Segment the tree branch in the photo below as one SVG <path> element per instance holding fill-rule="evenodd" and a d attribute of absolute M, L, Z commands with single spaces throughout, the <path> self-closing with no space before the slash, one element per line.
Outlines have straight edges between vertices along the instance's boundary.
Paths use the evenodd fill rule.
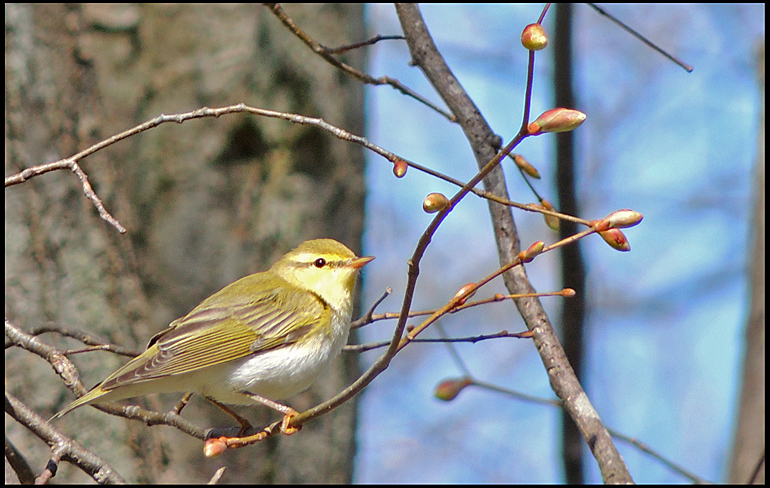
<path fill-rule="evenodd" d="M 599 465 L 604 481 L 608 483 L 621 483 L 632 482 L 631 477 L 609 434 L 578 381 L 568 361 L 538 297 L 515 299 L 516 304 L 527 326 L 533 333 L 536 346 L 548 373 L 553 390 L 562 401 L 583 435 Z M 482 167 L 495 157 L 497 151 L 493 141 L 500 139 L 494 133 L 444 61 L 429 33 L 417 6 L 412 4 L 398 4 L 396 8 L 415 65 L 419 67 L 455 115 L 471 146 L 478 165 Z M 519 251 L 519 238 L 510 208 L 490 201 L 489 205 L 501 264 L 514 262 Z M 505 285 L 511 293 L 534 293 L 523 266 L 515 266 L 503 275 Z M 502 169 L 498 166 L 488 173 L 483 180 L 487 191 L 507 199 L 508 195 Z"/>

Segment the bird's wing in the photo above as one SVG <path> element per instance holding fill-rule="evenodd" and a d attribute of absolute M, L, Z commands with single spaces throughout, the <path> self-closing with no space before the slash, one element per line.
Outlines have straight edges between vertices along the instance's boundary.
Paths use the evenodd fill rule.
<path fill-rule="evenodd" d="M 103 382 L 102 389 L 112 389 L 126 384 L 154 379 L 197 370 L 234 360 L 294 343 L 321 324 L 330 322 L 328 315 L 331 311 L 328 305 L 312 293 L 296 293 L 290 288 L 274 287 L 268 292 L 254 293 L 254 282 L 243 281 L 258 275 L 252 275 L 234 283 L 204 301 L 187 315 L 172 322 L 169 328 L 156 335 L 150 342 L 147 351 L 122 367 Z M 243 292 L 233 292 L 233 286 L 244 286 Z M 229 293 L 222 294 L 229 288 Z"/>

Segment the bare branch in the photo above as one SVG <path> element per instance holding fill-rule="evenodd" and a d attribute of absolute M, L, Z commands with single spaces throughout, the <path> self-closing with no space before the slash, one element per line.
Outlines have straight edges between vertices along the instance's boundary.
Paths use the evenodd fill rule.
<path fill-rule="evenodd" d="M 375 78 L 352 67 L 336 59 L 332 54 L 336 54 L 343 48 L 329 49 L 321 45 L 299 28 L 285 12 L 279 4 L 265 4 L 280 21 L 296 36 L 301 40 L 313 51 L 333 66 L 360 81 L 364 83 L 377 86 L 382 85 L 389 85 L 407 96 L 411 97 L 427 106 L 445 117 L 452 122 L 456 122 L 454 115 L 442 109 L 404 85 L 396 79 L 385 76 Z M 355 44 L 353 46 L 372 44 L 371 40 Z M 388 36 L 392 38 L 403 36 Z M 345 50 L 350 49 L 346 46 Z"/>
<path fill-rule="evenodd" d="M 537 348 L 548 373 L 554 391 L 562 401 L 584 436 L 599 464 L 605 482 L 633 482 L 622 458 L 613 443 L 610 436 L 582 388 L 566 358 L 563 350 L 542 306 L 537 298 L 522 298 L 516 300 L 517 306 L 529 329 L 533 331 Z M 480 166 L 491 159 L 492 149 L 487 143 L 494 134 L 475 105 L 451 72 L 432 40 L 417 6 L 409 4 L 398 4 L 397 11 L 415 64 L 421 68 L 458 118 Z M 516 227 L 509 208 L 490 203 L 490 210 L 498 244 L 501 263 L 513 263 L 519 248 Z M 504 273 L 504 280 L 511 293 L 530 293 L 534 291 L 521 266 L 514 266 L 511 273 Z M 485 181 L 486 188 L 507 199 L 503 176 L 500 171 L 492 171 Z M 534 54 L 530 52 L 530 70 L 534 59 Z"/>
<path fill-rule="evenodd" d="M 683 68 L 688 72 L 692 72 L 694 68 L 691 66 L 681 61 L 677 58 L 658 46 L 654 43 L 638 32 L 618 19 L 616 17 L 594 3 L 588 3 L 588 5 L 594 9 L 600 14 L 606 17 L 624 30 L 632 35 L 654 50 L 658 52 L 671 61 Z"/>

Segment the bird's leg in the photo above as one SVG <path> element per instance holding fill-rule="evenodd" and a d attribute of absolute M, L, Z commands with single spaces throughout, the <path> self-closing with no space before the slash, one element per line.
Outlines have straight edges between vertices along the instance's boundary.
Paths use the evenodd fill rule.
<path fill-rule="evenodd" d="M 252 427 L 251 423 L 246 419 L 237 414 L 237 413 L 225 405 L 218 402 L 212 398 L 206 397 L 206 399 L 213 403 L 225 412 L 234 418 L 241 426 L 237 437 L 241 436 Z"/>
<path fill-rule="evenodd" d="M 242 390 L 241 393 L 255 401 L 271 408 L 284 414 L 284 417 L 281 426 L 281 432 L 286 435 L 291 435 L 297 432 L 301 429 L 301 426 L 295 427 L 289 425 L 290 419 L 300 414 L 297 411 L 285 405 L 275 402 L 257 394 Z"/>
<path fill-rule="evenodd" d="M 218 456 L 225 452 L 228 448 L 230 449 L 244 447 L 261 441 L 273 434 L 273 429 L 277 426 L 278 422 L 268 426 L 258 433 L 244 437 L 227 437 L 223 436 L 206 440 L 204 447 L 204 455 L 208 458 L 213 458 Z"/>
<path fill-rule="evenodd" d="M 189 402 L 193 394 L 192 392 L 187 392 L 174 408 L 173 410 L 172 410 L 175 414 L 180 415 L 182 410 Z"/>
<path fill-rule="evenodd" d="M 259 432 L 250 436 L 240 437 L 244 431 L 236 437 L 223 437 L 209 439 L 205 442 L 204 449 L 204 455 L 209 458 L 217 457 L 229 448 L 239 448 L 259 442 L 272 435 L 275 424 L 272 424 Z M 246 391 L 240 392 L 257 402 L 267 406 L 284 414 L 284 417 L 281 423 L 281 432 L 286 435 L 292 435 L 301 429 L 301 426 L 295 427 L 289 425 L 289 423 L 294 416 L 298 415 L 297 411 L 289 407 L 273 401 L 259 395 Z M 214 403 L 237 419 L 241 418 L 227 407 L 211 399 L 208 399 Z"/>

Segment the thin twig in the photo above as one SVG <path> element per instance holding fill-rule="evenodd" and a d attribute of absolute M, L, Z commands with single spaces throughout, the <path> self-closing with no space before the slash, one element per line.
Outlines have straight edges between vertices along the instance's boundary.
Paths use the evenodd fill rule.
<path fill-rule="evenodd" d="M 223 115 L 239 113 L 249 113 L 259 116 L 282 119 L 294 123 L 315 126 L 342 140 L 357 144 L 393 162 L 400 160 L 420 171 L 462 188 L 461 192 L 463 196 L 469 191 L 480 197 L 508 206 L 531 212 L 537 212 L 586 225 L 590 225 L 588 221 L 580 218 L 545 209 L 533 203 L 522 204 L 500 197 L 491 192 L 475 188 L 481 178 L 476 177 L 467 184 L 446 175 L 408 160 L 370 142 L 364 137 L 356 135 L 326 122 L 320 118 L 307 117 L 297 114 L 261 109 L 241 103 L 218 108 L 203 107 L 190 112 L 173 114 L 162 114 L 139 125 L 103 140 L 68 158 L 27 168 L 5 178 L 5 187 L 23 183 L 29 179 L 53 171 L 66 169 L 75 172 L 83 185 L 85 194 L 93 201 L 102 217 L 113 225 L 122 233 L 126 232 L 125 228 L 107 212 L 88 182 L 88 178 L 77 163 L 88 156 L 120 141 L 163 124 L 172 122 L 180 124 L 190 120 L 207 117 L 219 117 Z M 500 157 L 507 155 L 516 140 L 511 142 L 508 149 L 501 152 Z M 499 164 L 498 160 L 485 170 L 485 174 Z"/>
<path fill-rule="evenodd" d="M 332 65 L 358 80 L 364 83 L 377 86 L 382 85 L 389 85 L 404 94 L 422 103 L 445 117 L 452 122 L 456 122 L 455 117 L 450 113 L 440 108 L 425 98 L 404 85 L 396 79 L 385 76 L 379 78 L 375 78 L 352 67 L 344 63 L 333 56 L 333 51 L 326 48 L 317 42 L 298 27 L 282 8 L 279 4 L 267 3 L 265 4 L 278 19 L 295 35 L 307 45 L 310 49 Z"/>
<path fill-rule="evenodd" d="M 373 45 L 380 41 L 387 40 L 404 40 L 404 37 L 400 35 L 390 35 L 384 36 L 379 34 L 367 40 L 342 46 L 335 48 L 330 48 L 323 46 L 324 51 L 330 54 L 341 54 L 348 51 L 366 46 Z"/>
<path fill-rule="evenodd" d="M 442 343 L 446 344 L 457 343 L 474 343 L 495 339 L 507 338 L 530 339 L 532 335 L 530 331 L 517 332 L 515 333 L 504 330 L 497 333 L 489 334 L 483 334 L 476 336 L 461 337 L 421 338 L 414 339 L 409 343 Z M 389 345 L 391 341 L 380 341 L 371 343 L 346 345 L 343 350 L 347 352 L 354 352 L 359 353 L 382 348 Z"/>
<path fill-rule="evenodd" d="M 554 296 L 569 297 L 568 293 L 574 292 L 574 290 L 567 288 L 556 292 L 545 292 L 518 294 L 510 294 L 506 295 L 498 293 L 492 297 L 471 302 L 469 301 L 450 310 L 449 313 L 453 314 L 469 308 L 492 303 L 528 297 L 539 297 Z M 360 318 L 352 323 L 357 329 L 374 322 L 391 319 L 397 319 L 402 315 L 393 311 L 380 314 L 374 314 Z M 409 318 L 434 314 L 437 310 L 414 311 L 410 311 L 408 315 Z M 470 289 L 470 294 L 481 286 Z"/>
<path fill-rule="evenodd" d="M 28 168 L 14 175 L 5 178 L 5 187 L 11 186 L 22 183 L 31 178 L 52 171 L 66 169 L 70 170 L 76 174 L 80 180 L 85 194 L 95 205 L 102 219 L 103 219 L 112 225 L 122 234 L 126 233 L 126 229 L 106 210 L 102 202 L 93 190 L 89 182 L 86 173 L 78 166 L 77 161 L 92 153 L 90 148 L 69 158 Z"/>
<path fill-rule="evenodd" d="M 377 299 L 364 316 L 359 319 L 355 321 L 351 322 L 351 329 L 355 329 L 359 328 L 365 324 L 373 322 L 373 314 L 375 309 L 392 293 L 392 287 L 387 287 L 384 293 Z"/>
<path fill-rule="evenodd" d="M 688 72 L 692 72 L 694 68 L 691 66 L 681 61 L 677 58 L 661 48 L 626 24 L 622 22 L 613 15 L 597 5 L 593 3 L 588 3 L 588 5 L 594 9 L 600 14 L 605 16 L 626 31 L 647 45 L 687 71 Z"/>

